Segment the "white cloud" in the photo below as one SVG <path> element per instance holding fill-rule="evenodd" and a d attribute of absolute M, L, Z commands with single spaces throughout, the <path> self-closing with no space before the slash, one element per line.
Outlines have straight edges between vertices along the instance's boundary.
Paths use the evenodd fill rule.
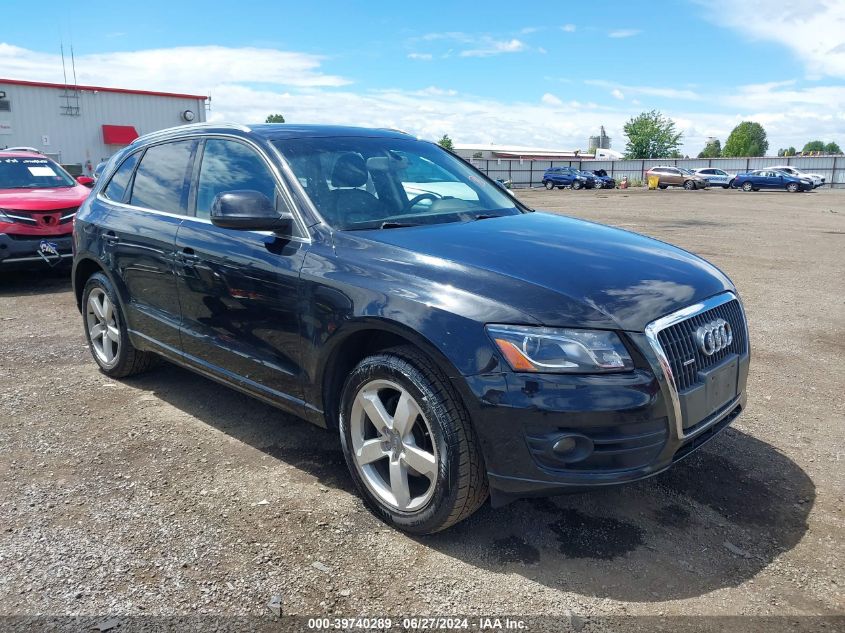
<path fill-rule="evenodd" d="M 688 100 L 700 100 L 701 96 L 697 93 L 688 89 L 679 89 L 662 87 L 644 86 L 630 86 L 604 80 L 585 80 L 584 83 L 588 85 L 621 91 L 625 93 L 631 93 L 671 99 Z"/>
<path fill-rule="evenodd" d="M 704 15 L 720 26 L 728 26 L 753 39 L 779 43 L 787 47 L 805 63 L 808 75 L 845 77 L 845 3 L 841 0 L 820 0 L 796 2 L 792 0 L 711 0 L 697 1 L 705 7 Z"/>
<path fill-rule="evenodd" d="M 611 95 L 615 98 L 619 100 L 624 100 L 625 98 L 624 93 L 620 90 L 618 88 L 614 88 L 611 92 Z"/>
<path fill-rule="evenodd" d="M 203 93 L 212 85 L 227 82 L 257 82 L 298 87 L 341 86 L 351 82 L 345 78 L 323 73 L 320 68 L 323 57 L 316 55 L 262 48 L 231 48 L 220 46 L 196 46 L 121 52 L 101 53 L 76 56 L 77 83 L 132 88 L 154 85 L 162 90 L 185 91 L 188 85 Z M 6 77 L 48 81 L 62 81 L 61 59 L 59 55 L 36 52 L 0 42 L 0 67 Z"/>
<path fill-rule="evenodd" d="M 613 38 L 626 38 L 635 36 L 642 32 L 638 29 L 618 29 L 608 32 L 608 37 Z"/>
<path fill-rule="evenodd" d="M 323 58 L 307 54 L 261 49 L 214 47 L 186 47 L 171 49 L 90 55 L 76 58 L 79 83 L 214 95 L 209 119 L 248 122 L 262 121 L 272 112 L 282 112 L 288 121 L 299 123 L 327 123 L 400 128 L 427 138 L 439 138 L 446 131 L 459 143 L 490 142 L 575 148 L 585 146 L 587 137 L 603 125 L 614 139 L 614 149 L 624 148 L 623 124 L 643 107 L 635 97 L 667 95 L 664 88 L 626 86 L 604 81 L 594 85 L 607 89 L 607 103 L 566 100 L 547 92 L 535 103 L 479 97 L 439 86 L 371 91 L 357 89 L 346 79 L 323 71 Z M 845 86 L 811 84 L 808 88 L 791 81 L 741 86 L 724 90 L 724 94 L 668 93 L 681 101 L 665 113 L 673 118 L 685 135 L 684 153 L 698 153 L 709 135 L 724 140 L 733 127 L 742 120 L 760 121 L 768 132 L 771 150 L 791 145 L 802 146 L 810 137 L 845 142 Z M 24 79 L 61 82 L 61 64 L 57 56 L 0 44 L 0 65 L 4 75 Z M 611 99 L 613 89 L 625 94 L 625 101 Z"/>
<path fill-rule="evenodd" d="M 420 53 L 412 52 L 414 53 L 409 53 L 407 57 L 410 59 L 424 61 L 430 61 L 434 56 L 430 53 Z"/>
<path fill-rule="evenodd" d="M 573 24 L 564 24 L 566 25 L 561 26 L 561 30 L 568 33 L 575 32 L 577 27 Z"/>
<path fill-rule="evenodd" d="M 502 40 L 495 40 L 488 38 L 484 38 L 479 47 L 465 50 L 460 53 L 460 57 L 486 57 L 506 53 L 511 53 L 522 52 L 527 48 L 525 43 L 518 39 Z"/>

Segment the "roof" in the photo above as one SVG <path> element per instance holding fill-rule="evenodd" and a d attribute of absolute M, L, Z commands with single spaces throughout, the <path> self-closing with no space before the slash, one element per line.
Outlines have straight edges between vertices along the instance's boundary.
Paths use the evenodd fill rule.
<path fill-rule="evenodd" d="M 258 124 L 246 125 L 228 122 L 201 122 L 168 128 L 149 133 L 136 139 L 131 145 L 137 145 L 152 141 L 171 138 L 200 131 L 211 134 L 220 133 L 230 134 L 234 132 L 244 135 L 253 134 L 270 141 L 277 140 L 301 138 L 362 137 L 401 138 L 415 138 L 399 130 L 328 125 L 282 124 Z"/>
<path fill-rule="evenodd" d="M 584 153 L 577 150 L 540 148 L 532 147 L 494 144 L 455 144 L 455 151 L 483 151 L 492 152 L 495 156 L 503 158 L 548 159 L 562 158 L 566 159 L 581 158 L 592 158 L 593 154 Z"/>
<path fill-rule="evenodd" d="M 0 84 L 67 89 L 72 89 L 88 91 L 97 91 L 126 94 L 130 94 L 188 99 L 206 100 L 210 97 L 204 95 L 200 95 L 144 90 L 128 89 L 108 87 L 74 84 L 56 83 L 0 78 Z"/>
<path fill-rule="evenodd" d="M 24 150 L 8 150 L 0 149 L 0 155 L 4 158 L 31 158 L 35 157 L 40 158 L 46 158 L 46 156 L 40 152 L 36 152 Z"/>
<path fill-rule="evenodd" d="M 344 137 L 371 137 L 394 138 L 409 138 L 410 134 L 397 130 L 391 129 L 330 125 L 275 123 L 273 124 L 253 124 L 246 126 L 253 132 L 270 139 Z"/>

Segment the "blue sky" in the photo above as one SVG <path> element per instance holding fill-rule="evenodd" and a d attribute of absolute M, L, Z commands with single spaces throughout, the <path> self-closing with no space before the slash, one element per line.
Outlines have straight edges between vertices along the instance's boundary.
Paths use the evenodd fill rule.
<path fill-rule="evenodd" d="M 673 118 L 685 134 L 685 152 L 697 153 L 708 136 L 724 138 L 740 119 L 757 119 L 769 130 L 770 150 L 818 137 L 845 145 L 845 3 L 840 0 L 676 0 L 633 5 L 629 2 L 578 3 L 450 2 L 278 2 L 199 3 L 146 0 L 135 16 L 127 4 L 98 3 L 93 10 L 69 10 L 66 3 L 42 2 L 36 15 L 30 2 L 3 5 L 4 32 L 0 36 L 0 76 L 60 81 L 59 41 L 74 44 L 79 82 L 125 87 L 211 94 L 211 118 L 253 121 L 279 110 L 291 121 L 391 125 L 432 138 L 447 132 L 457 142 L 494 142 L 550 147 L 582 148 L 602 123 L 614 139 L 614 148 L 623 149 L 622 124 L 640 111 L 657 108 Z"/>

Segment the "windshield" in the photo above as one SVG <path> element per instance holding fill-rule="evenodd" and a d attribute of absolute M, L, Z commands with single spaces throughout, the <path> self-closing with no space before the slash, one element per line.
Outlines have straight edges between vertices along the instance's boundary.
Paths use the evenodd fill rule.
<path fill-rule="evenodd" d="M 35 157 L 5 157 L 0 159 L 0 189 L 73 187 L 78 183 L 58 165 L 47 158 Z"/>
<path fill-rule="evenodd" d="M 499 187 L 487 181 L 463 161 L 434 144 L 413 139 L 366 137 L 281 139 L 275 143 L 289 164 L 294 174 L 323 218 L 335 228 L 343 230 L 402 227 L 411 225 L 469 221 L 491 216 L 514 215 L 521 212 L 511 197 Z"/>

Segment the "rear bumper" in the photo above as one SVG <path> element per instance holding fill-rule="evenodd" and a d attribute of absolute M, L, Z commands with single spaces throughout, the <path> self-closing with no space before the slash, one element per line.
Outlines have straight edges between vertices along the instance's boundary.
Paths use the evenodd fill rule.
<path fill-rule="evenodd" d="M 72 235 L 51 236 L 17 235 L 0 233 L 0 269 L 12 268 L 51 267 L 63 263 L 70 263 L 72 256 Z M 41 248 L 42 241 L 46 241 L 55 246 L 58 255 L 43 252 Z"/>
<path fill-rule="evenodd" d="M 467 381 L 474 398 L 469 408 L 483 450 L 493 505 L 502 505 L 516 498 L 555 495 L 638 481 L 658 474 L 712 439 L 732 422 L 746 406 L 745 387 L 749 357 L 747 353 L 731 360 L 737 366 L 737 395 L 713 413 L 700 412 L 705 417 L 690 427 L 679 423 L 668 385 L 643 335 L 630 334 L 632 341 L 642 354 L 635 372 L 586 376 L 542 375 L 507 373 L 469 377 Z M 561 442 L 576 444 L 573 451 L 561 457 Z"/>

